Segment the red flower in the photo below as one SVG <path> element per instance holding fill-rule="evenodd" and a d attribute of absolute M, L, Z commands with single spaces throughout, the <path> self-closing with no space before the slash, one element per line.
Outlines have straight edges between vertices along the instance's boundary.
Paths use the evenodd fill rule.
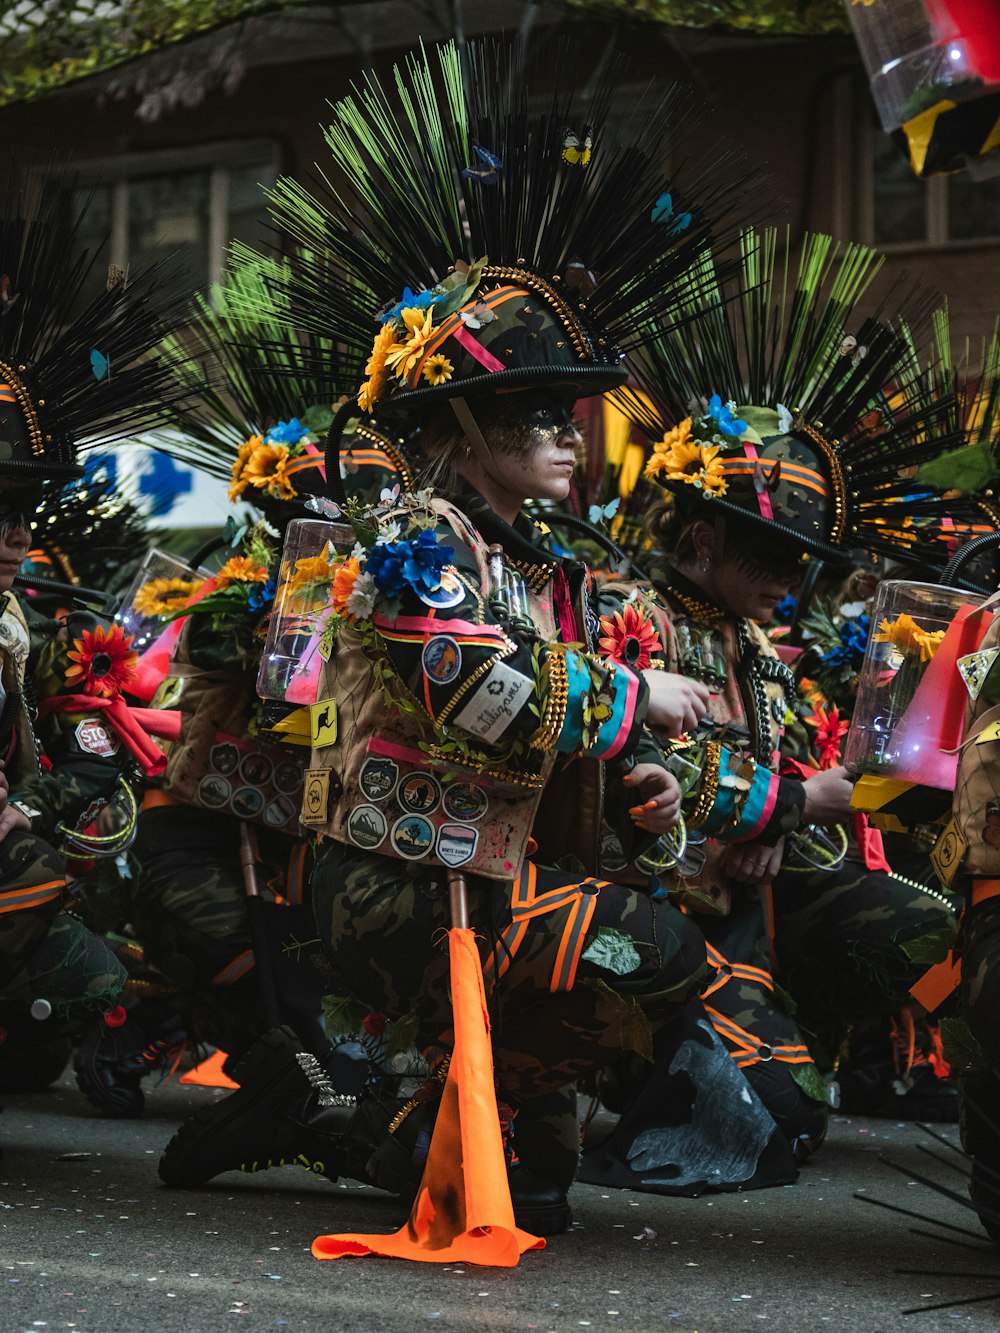
<path fill-rule="evenodd" d="M 631 604 L 626 604 L 623 613 L 616 611 L 612 617 L 605 616 L 600 619 L 601 637 L 598 644 L 600 650 L 606 658 L 638 671 L 647 668 L 650 664 L 653 654 L 661 651 L 661 645 L 655 628 L 650 618 Z"/>
<path fill-rule="evenodd" d="M 831 769 L 839 765 L 841 757 L 841 748 L 840 741 L 849 729 L 849 722 L 840 718 L 839 709 L 834 705 L 828 710 L 816 703 L 814 713 L 804 719 L 806 723 L 816 728 L 816 745 L 820 770 Z"/>
<path fill-rule="evenodd" d="M 387 1020 L 385 1016 L 377 1012 L 370 1012 L 362 1021 L 362 1025 L 366 1033 L 373 1038 L 381 1038 L 385 1033 L 387 1026 Z"/>
<path fill-rule="evenodd" d="M 85 630 L 81 638 L 75 640 L 68 656 L 73 665 L 66 670 L 65 679 L 67 686 L 82 687 L 85 693 L 110 698 L 120 693 L 135 678 L 139 653 L 132 649 L 132 639 L 117 624 L 106 630 L 99 624 L 94 631 Z"/>

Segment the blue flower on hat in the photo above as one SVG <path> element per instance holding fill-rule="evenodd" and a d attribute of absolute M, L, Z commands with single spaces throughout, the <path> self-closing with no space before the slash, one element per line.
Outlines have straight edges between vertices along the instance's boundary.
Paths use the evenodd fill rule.
<path fill-rule="evenodd" d="M 397 596 L 407 586 L 419 594 L 436 590 L 440 586 L 443 569 L 454 559 L 454 547 L 441 545 L 432 531 L 425 528 L 415 539 L 382 543 L 375 546 L 368 554 L 366 571 L 371 573 L 379 590 L 389 597 Z"/>
<path fill-rule="evenodd" d="M 709 401 L 708 408 L 708 414 L 715 422 L 720 432 L 739 438 L 747 431 L 748 427 L 747 423 L 733 415 L 734 404 L 729 403 L 723 404 L 720 394 L 713 394 Z"/>
<path fill-rule="evenodd" d="M 280 421 L 268 430 L 264 438 L 266 443 L 274 443 L 292 446 L 298 443 L 305 435 L 309 434 L 309 428 L 298 419 L 294 417 L 288 421 Z"/>
<path fill-rule="evenodd" d="M 416 294 L 407 285 L 399 302 L 394 306 L 378 315 L 381 324 L 401 318 L 403 310 L 415 308 L 423 310 L 445 298 L 446 293 L 437 293 L 431 289 L 424 289 Z"/>

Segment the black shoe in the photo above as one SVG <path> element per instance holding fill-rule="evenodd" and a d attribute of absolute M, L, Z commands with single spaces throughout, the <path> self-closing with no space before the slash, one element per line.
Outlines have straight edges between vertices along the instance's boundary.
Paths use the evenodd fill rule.
<path fill-rule="evenodd" d="M 543 1180 L 519 1163 L 508 1168 L 508 1178 L 516 1225 L 523 1230 L 539 1236 L 562 1234 L 570 1230 L 572 1223 L 572 1215 L 566 1192 L 560 1186 Z"/>
<path fill-rule="evenodd" d="M 112 1027 L 102 1018 L 91 1023 L 84 1032 L 73 1059 L 76 1084 L 89 1102 L 108 1118 L 135 1118 L 142 1114 L 144 1107 L 142 1080 L 150 1074 L 175 1067 L 184 1054 L 195 1049 L 182 1020 L 169 1004 L 156 1000 L 141 1000 L 124 1010 L 124 1021 Z"/>
<path fill-rule="evenodd" d="M 956 1124 L 960 1118 L 958 1090 L 941 1055 L 937 1031 L 924 1019 L 916 1022 L 911 1049 L 908 1026 L 894 1021 L 887 1035 L 873 1039 L 870 1035 L 851 1049 L 849 1064 L 842 1065 L 838 1075 L 841 1114 L 862 1115 L 909 1121 Z"/>

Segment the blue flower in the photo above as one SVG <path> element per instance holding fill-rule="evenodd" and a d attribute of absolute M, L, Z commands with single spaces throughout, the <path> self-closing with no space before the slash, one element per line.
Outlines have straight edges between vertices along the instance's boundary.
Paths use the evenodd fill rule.
<path fill-rule="evenodd" d="M 844 666 L 860 667 L 867 643 L 871 621 L 867 615 L 863 615 L 854 620 L 846 621 L 840 628 L 840 643 L 831 648 L 821 655 L 821 660 L 826 667 L 837 668 Z"/>
<path fill-rule="evenodd" d="M 431 289 L 425 289 L 415 294 L 407 285 L 399 302 L 379 316 L 380 323 L 384 324 L 392 320 L 400 318 L 404 309 L 416 308 L 423 310 L 445 298 L 445 293 L 436 293 Z"/>
<path fill-rule="evenodd" d="M 274 426 L 268 430 L 265 436 L 265 442 L 281 444 L 292 446 L 298 443 L 303 437 L 309 433 L 309 428 L 301 423 L 298 418 L 293 417 L 290 421 L 280 421 Z"/>
<path fill-rule="evenodd" d="M 454 558 L 454 547 L 440 545 L 434 533 L 426 528 L 413 540 L 383 543 L 375 546 L 369 553 L 365 570 L 371 573 L 379 590 L 389 597 L 398 595 L 405 585 L 420 593 L 433 591 L 439 587 L 443 570 Z"/>
<path fill-rule="evenodd" d="M 272 579 L 261 585 L 254 585 L 248 599 L 248 606 L 251 611 L 257 611 L 273 601 L 276 593 L 277 583 Z"/>
<path fill-rule="evenodd" d="M 797 598 L 787 594 L 777 605 L 774 613 L 777 618 L 784 623 L 790 622 L 793 616 L 797 603 Z"/>
<path fill-rule="evenodd" d="M 728 404 L 723 404 L 719 394 L 713 394 L 708 404 L 708 414 L 715 422 L 721 433 L 739 438 L 748 430 L 747 422 L 734 417 Z"/>

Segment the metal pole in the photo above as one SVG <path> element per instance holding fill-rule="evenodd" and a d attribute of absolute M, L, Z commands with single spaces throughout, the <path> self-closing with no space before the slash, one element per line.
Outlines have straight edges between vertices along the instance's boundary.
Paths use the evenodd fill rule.
<path fill-rule="evenodd" d="M 240 859 L 247 901 L 248 918 L 256 966 L 258 987 L 268 1029 L 281 1026 L 271 958 L 268 948 L 267 934 L 263 911 L 264 904 L 260 894 L 253 840 L 249 824 L 240 821 Z"/>
<path fill-rule="evenodd" d="M 448 876 L 449 897 L 452 929 L 469 929 L 469 923 L 467 884 L 465 876 L 459 871 L 449 871 Z"/>

